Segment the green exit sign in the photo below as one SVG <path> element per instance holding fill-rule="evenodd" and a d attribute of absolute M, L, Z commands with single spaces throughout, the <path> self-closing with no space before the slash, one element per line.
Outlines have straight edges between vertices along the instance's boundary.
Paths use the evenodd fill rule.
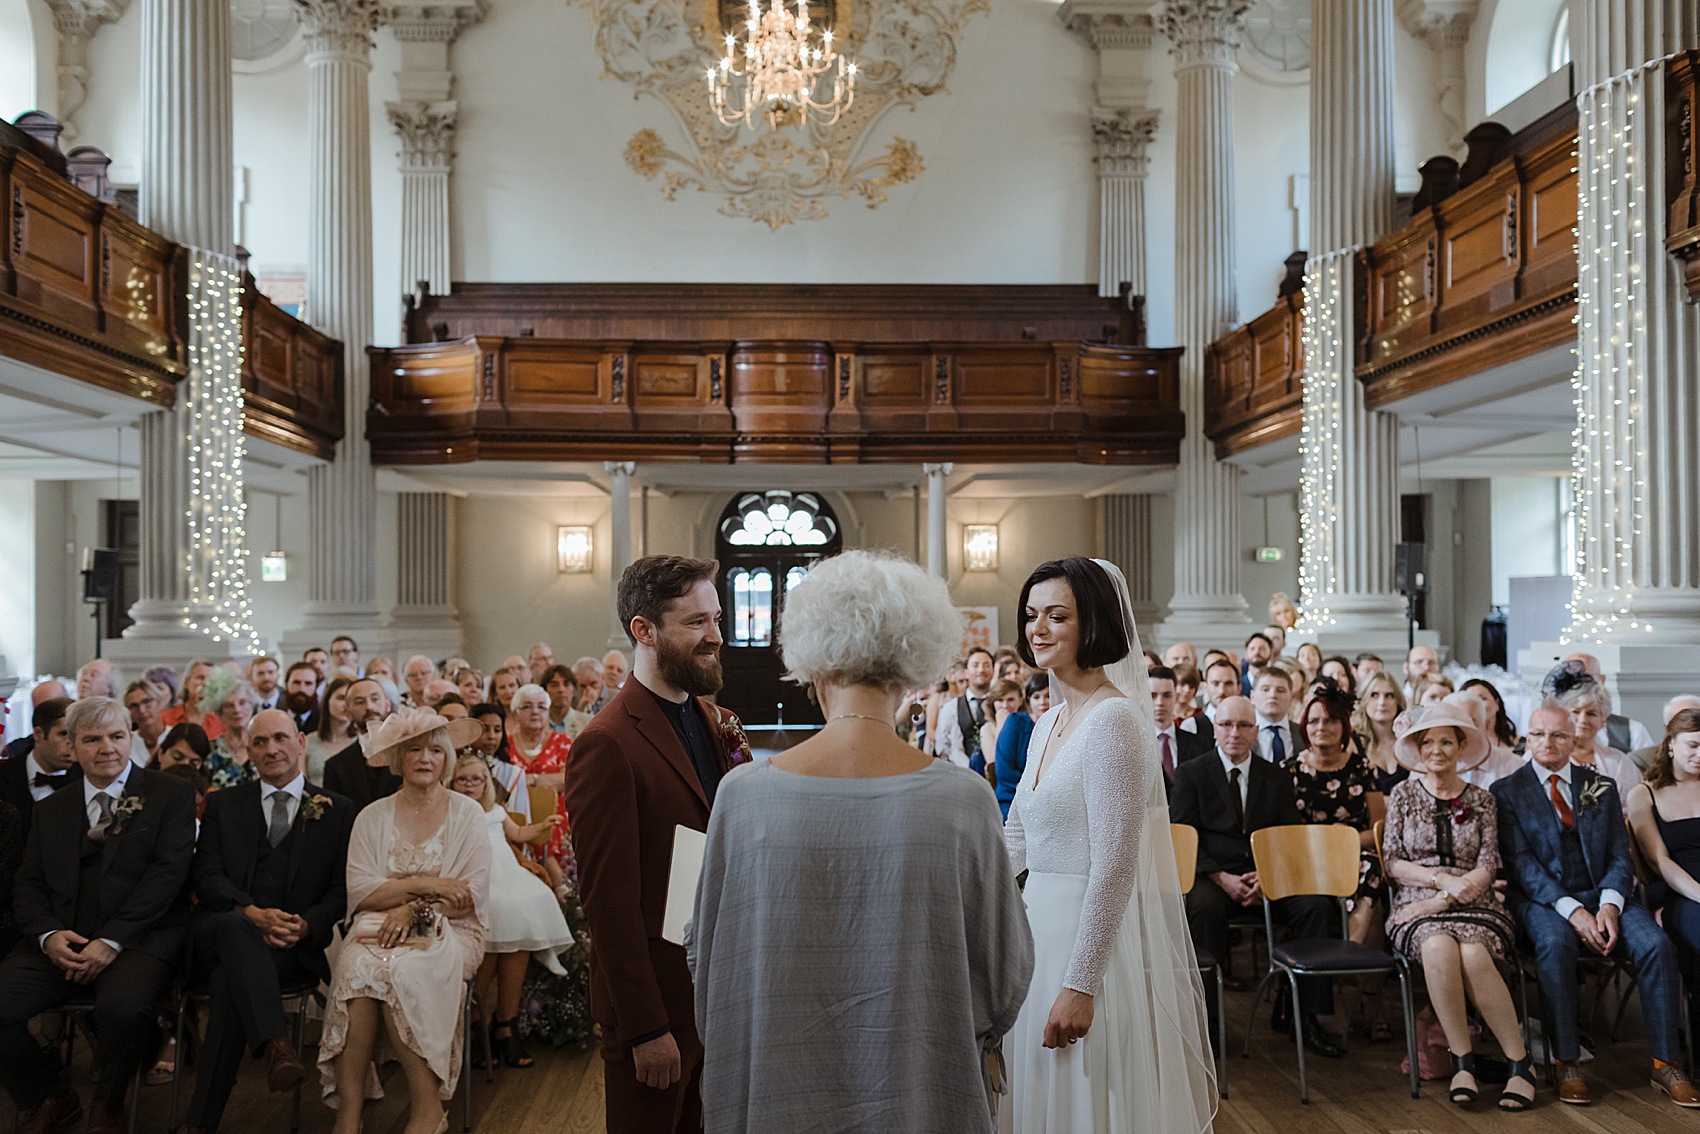
<path fill-rule="evenodd" d="M 1284 555 L 1283 551 L 1280 547 L 1267 546 L 1255 548 L 1255 560 L 1260 563 L 1273 563 L 1281 561 Z"/>

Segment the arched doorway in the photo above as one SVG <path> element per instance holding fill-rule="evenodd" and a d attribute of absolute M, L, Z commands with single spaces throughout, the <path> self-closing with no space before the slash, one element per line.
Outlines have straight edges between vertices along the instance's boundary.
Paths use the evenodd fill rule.
<path fill-rule="evenodd" d="M 814 562 L 842 550 L 841 526 L 829 505 L 816 493 L 772 490 L 738 494 L 722 513 L 716 532 L 716 553 L 721 565 L 720 580 L 725 645 L 722 651 L 725 683 L 718 700 L 750 726 L 820 725 L 823 718 L 799 685 L 783 680 L 777 633 L 783 614 L 785 597 Z"/>

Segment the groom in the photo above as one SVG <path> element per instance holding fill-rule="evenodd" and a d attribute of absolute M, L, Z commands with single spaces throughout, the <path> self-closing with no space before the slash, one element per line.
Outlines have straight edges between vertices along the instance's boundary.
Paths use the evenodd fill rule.
<path fill-rule="evenodd" d="M 565 795 L 584 911 L 592 944 L 591 1009 L 602 1033 L 607 1134 L 695 1134 L 702 1129 L 700 1086 L 703 1053 L 694 1018 L 693 992 L 684 949 L 661 938 L 676 826 L 705 830 L 721 776 L 751 756 L 738 718 L 702 699 L 722 687 L 720 613 L 715 562 L 658 555 L 637 560 L 622 573 L 617 592 L 618 613 L 636 650 L 631 679 L 573 742 L 565 775 Z"/>

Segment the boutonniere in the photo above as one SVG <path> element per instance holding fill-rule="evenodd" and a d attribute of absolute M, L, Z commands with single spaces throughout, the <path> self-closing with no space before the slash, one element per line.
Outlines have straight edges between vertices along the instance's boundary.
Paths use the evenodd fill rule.
<path fill-rule="evenodd" d="M 733 714 L 721 710 L 716 706 L 718 739 L 722 748 L 729 756 L 731 765 L 735 766 L 753 761 L 753 754 L 748 737 L 739 719 Z"/>
<path fill-rule="evenodd" d="M 1594 776 L 1576 792 L 1575 812 L 1580 813 L 1590 810 L 1599 804 L 1610 786 L 1610 781 L 1602 776 Z"/>
<path fill-rule="evenodd" d="M 124 795 L 116 803 L 111 821 L 106 832 L 108 837 L 121 835 L 131 817 L 142 811 L 145 805 L 145 798 L 140 795 Z"/>
<path fill-rule="evenodd" d="M 1465 796 L 1461 795 L 1450 800 L 1441 801 L 1442 810 L 1450 813 L 1451 822 L 1456 826 L 1469 822 L 1473 817 L 1473 810 L 1467 802 Z"/>
<path fill-rule="evenodd" d="M 300 806 L 301 819 L 305 822 L 311 822 L 321 819 L 332 805 L 332 800 L 327 796 L 320 794 L 304 797 Z"/>

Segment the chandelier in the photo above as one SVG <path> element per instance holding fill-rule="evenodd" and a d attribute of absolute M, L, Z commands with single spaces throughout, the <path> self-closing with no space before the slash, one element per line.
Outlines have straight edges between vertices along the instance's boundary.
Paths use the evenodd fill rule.
<path fill-rule="evenodd" d="M 765 117 L 771 126 L 807 123 L 810 112 L 825 117 L 824 126 L 834 124 L 853 102 L 858 65 L 834 51 L 832 30 L 821 30 L 818 43 L 812 44 L 808 0 L 796 0 L 795 15 L 785 9 L 783 0 L 772 0 L 772 6 L 764 11 L 759 0 L 751 0 L 741 60 L 738 56 L 736 37 L 731 32 L 725 35 L 726 53 L 706 75 L 711 103 L 719 120 L 726 125 L 743 124 L 755 130 L 757 116 Z M 742 80 L 742 106 L 730 106 L 734 80 Z M 830 76 L 830 97 L 823 96 Z"/>

